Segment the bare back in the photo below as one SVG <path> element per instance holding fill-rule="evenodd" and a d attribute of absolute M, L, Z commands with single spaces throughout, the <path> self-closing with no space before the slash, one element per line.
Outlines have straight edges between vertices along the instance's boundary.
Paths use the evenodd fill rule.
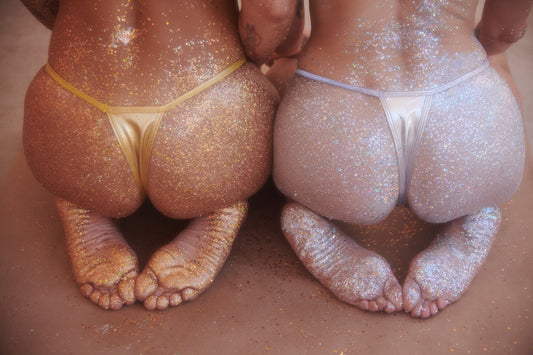
<path fill-rule="evenodd" d="M 243 56 L 236 27 L 237 9 L 233 1 L 197 1 L 193 2 L 169 1 L 86 1 L 68 0 L 62 1 L 53 30 L 49 50 L 49 62 L 55 70 L 64 75 L 65 79 L 81 90 L 112 105 L 151 105 L 172 100 L 178 94 L 197 85 L 224 69 L 231 62 Z"/>
<path fill-rule="evenodd" d="M 474 18 L 477 4 L 476 0 L 462 1 L 451 0 L 447 1 L 368 0 L 358 1 L 311 1 L 312 33 L 308 44 L 300 60 L 299 67 L 337 80 L 346 81 L 350 84 L 380 90 L 397 91 L 427 88 L 442 84 L 475 68 L 485 57 L 483 50 L 473 36 Z"/>

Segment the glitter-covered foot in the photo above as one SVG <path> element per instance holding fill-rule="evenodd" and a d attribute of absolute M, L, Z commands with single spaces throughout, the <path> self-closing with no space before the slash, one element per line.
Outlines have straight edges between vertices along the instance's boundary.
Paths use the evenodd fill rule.
<path fill-rule="evenodd" d="M 110 219 L 95 214 L 87 210 L 82 209 L 64 200 L 57 199 L 57 207 L 65 230 L 67 247 L 73 268 L 73 273 L 83 295 L 87 297 L 94 303 L 105 309 L 119 310 L 124 304 L 131 304 L 135 302 L 134 287 L 137 274 L 137 259 L 135 254 L 121 235 L 116 224 Z"/>
<path fill-rule="evenodd" d="M 194 219 L 172 242 L 158 250 L 151 258 L 146 268 L 137 279 L 135 287 L 135 294 L 137 299 L 144 302 L 145 307 L 150 310 L 158 309 L 162 310 L 172 306 L 176 306 L 185 301 L 193 300 L 202 292 L 210 286 L 225 262 L 229 254 L 234 240 L 246 216 L 247 202 L 239 202 L 234 206 L 216 211 L 206 216 Z"/>
<path fill-rule="evenodd" d="M 363 248 L 323 218 L 309 210 L 295 203 L 288 203 L 284 208 L 282 214 L 282 230 L 297 255 L 309 272 L 341 300 L 365 310 L 372 311 L 383 311 L 390 313 L 402 309 L 402 290 L 389 265 L 384 258 L 373 252 Z"/>
<path fill-rule="evenodd" d="M 436 314 L 440 310 L 459 299 L 464 293 L 483 264 L 488 254 L 499 227 L 501 218 L 499 208 L 490 207 L 448 223 L 430 246 L 416 257 L 412 262 L 403 287 L 403 298 L 404 310 L 414 317 L 426 318 Z"/>

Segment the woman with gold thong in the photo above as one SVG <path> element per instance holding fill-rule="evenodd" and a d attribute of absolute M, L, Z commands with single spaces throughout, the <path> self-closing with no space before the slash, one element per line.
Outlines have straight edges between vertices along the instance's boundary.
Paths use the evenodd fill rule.
<path fill-rule="evenodd" d="M 271 166 L 271 135 L 273 116 L 280 97 L 254 64 L 246 62 L 238 31 L 238 7 L 235 1 L 153 1 L 117 0 L 85 1 L 77 0 L 47 1 L 23 1 L 38 19 L 52 29 L 48 63 L 39 71 L 28 89 L 25 105 L 24 146 L 27 161 L 36 178 L 57 197 L 57 207 L 64 227 L 74 274 L 83 294 L 104 309 L 116 309 L 140 299 L 148 309 L 164 309 L 194 299 L 210 285 L 224 263 L 247 212 L 247 198 L 258 190 L 267 179 Z M 147 198 L 163 214 L 176 219 L 193 219 L 173 241 L 156 252 L 140 274 L 136 256 L 121 234 L 112 219 L 130 215 L 139 208 Z"/>
<path fill-rule="evenodd" d="M 415 317 L 429 317 L 461 297 L 484 262 L 499 228 L 501 216 L 497 206 L 511 196 L 521 182 L 524 160 L 524 131 L 518 103 L 505 81 L 490 64 L 487 57 L 503 51 L 524 33 L 531 0 L 504 1 L 487 0 L 477 39 L 473 31 L 477 0 L 392 0 L 328 1 L 310 0 L 311 36 L 299 59 L 298 69 L 278 110 L 274 131 L 274 180 L 279 189 L 291 200 L 282 211 L 282 229 L 289 242 L 308 270 L 338 298 L 366 310 L 391 312 L 404 310 Z M 442 224 L 441 231 L 431 245 L 413 260 L 402 287 L 383 257 L 362 247 L 337 228 L 328 218 L 361 225 L 376 223 L 384 219 L 398 203 L 406 205 L 423 221 Z"/>

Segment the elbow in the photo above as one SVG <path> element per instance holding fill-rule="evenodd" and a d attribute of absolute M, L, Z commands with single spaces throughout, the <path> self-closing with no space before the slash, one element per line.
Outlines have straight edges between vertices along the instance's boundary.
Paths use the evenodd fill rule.
<path fill-rule="evenodd" d="M 487 33 L 487 31 L 481 30 L 479 34 L 478 38 L 485 50 L 489 56 L 495 55 L 503 52 L 509 48 L 512 45 L 517 42 L 524 37 L 526 30 L 527 26 L 524 26 L 520 28 L 515 28 L 503 29 L 497 33 Z"/>
<path fill-rule="evenodd" d="M 510 45 L 515 43 L 525 36 L 527 25 L 524 25 L 521 29 L 515 28 L 506 29 L 501 32 L 498 37 L 498 41 L 505 43 Z"/>

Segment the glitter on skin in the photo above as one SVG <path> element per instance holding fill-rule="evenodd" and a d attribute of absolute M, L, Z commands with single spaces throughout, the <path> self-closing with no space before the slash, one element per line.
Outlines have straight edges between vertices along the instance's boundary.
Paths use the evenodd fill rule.
<path fill-rule="evenodd" d="M 494 207 L 488 207 L 477 212 L 456 220 L 446 225 L 433 242 L 427 249 L 414 258 L 404 285 L 404 306 L 406 311 L 417 317 L 427 318 L 461 297 L 486 259 L 499 228 L 501 217 L 499 209 Z"/>
<path fill-rule="evenodd" d="M 172 306 L 176 306 L 185 301 L 192 301 L 211 284 L 223 265 L 228 256 L 237 233 L 244 220 L 248 208 L 247 203 L 239 203 L 234 206 L 214 212 L 204 217 L 195 219 L 174 241 L 160 250 L 149 262 L 145 270 L 138 278 L 135 285 L 135 294 L 138 300 L 143 301 L 146 308 L 151 310 L 156 309 L 162 310 Z"/>
<path fill-rule="evenodd" d="M 289 242 L 306 268 L 341 300 L 369 311 L 384 311 L 388 313 L 400 310 L 402 306 L 402 290 L 385 259 L 375 253 L 361 247 L 331 224 L 327 222 L 321 217 L 297 204 L 289 203 L 284 208 L 282 214 L 282 228 Z"/>
<path fill-rule="evenodd" d="M 354 283 L 352 299 L 361 299 L 366 284 L 372 290 L 387 280 L 390 270 L 371 258 L 359 275 L 348 276 L 343 270 L 347 260 L 365 259 L 362 247 L 349 248 L 337 243 L 331 251 L 324 244 L 332 228 L 325 219 L 323 228 L 310 230 L 305 221 L 314 212 L 313 221 L 322 216 L 358 225 L 373 224 L 388 216 L 398 201 L 400 164 L 397 160 L 390 127 L 379 98 L 344 89 L 296 75 L 278 110 L 274 133 L 274 180 L 279 189 L 294 202 L 289 204 L 293 217 L 282 222 L 283 231 L 302 261 L 323 284 L 343 300 L 351 299 L 343 285 Z M 407 204 L 420 219 L 433 223 L 447 223 L 443 230 L 448 237 L 438 245 L 453 245 L 465 258 L 458 265 L 454 256 L 439 249 L 440 258 L 432 248 L 415 260 L 402 290 L 404 309 L 416 317 L 428 317 L 459 298 L 479 269 L 499 225 L 492 216 L 498 213 L 491 207 L 502 203 L 514 193 L 521 181 L 525 154 L 524 133 L 518 105 L 507 85 L 491 67 L 453 87 L 432 96 L 428 117 L 418 148 L 411 156 L 413 167 L 407 186 Z M 310 5 L 314 30 L 299 60 L 299 69 L 347 84 L 374 90 L 404 92 L 437 88 L 481 67 L 487 57 L 472 32 L 476 1 L 397 1 L 322 2 L 311 0 Z M 441 284 L 434 280 L 437 270 L 451 281 L 454 272 L 464 272 L 457 283 Z M 341 270 L 335 279 L 326 272 L 330 270 Z M 305 235 L 308 240 L 304 243 L 297 242 Z M 377 274 L 367 272 L 379 270 Z"/>
<path fill-rule="evenodd" d="M 136 255 L 119 232 L 118 227 L 113 221 L 79 208 L 65 200 L 57 199 L 57 206 L 65 231 L 67 248 L 72 263 L 74 276 L 80 287 L 82 294 L 87 297 L 94 303 L 105 309 L 119 310 L 124 304 L 131 304 L 135 302 L 134 287 L 138 269 Z"/>
<path fill-rule="evenodd" d="M 74 240 L 70 252 L 75 275 L 84 295 L 104 308 L 118 309 L 122 303 L 130 303 L 134 288 L 128 282 L 127 295 L 116 291 L 127 272 L 119 265 L 131 265 L 134 259 L 115 231 L 110 235 L 112 250 L 104 240 L 101 249 L 93 249 L 84 246 L 87 241 L 105 239 L 95 227 L 79 233 L 86 224 L 97 225 L 107 232 L 112 219 L 130 215 L 140 207 L 146 197 L 164 214 L 172 218 L 192 219 L 191 228 L 176 237 L 176 241 L 156 252 L 149 264 L 159 286 L 151 289 L 159 298 L 155 305 L 144 287 L 139 286 L 137 297 L 142 298 L 149 309 L 162 308 L 193 298 L 186 289 L 194 288 L 195 296 L 207 288 L 224 262 L 245 215 L 245 201 L 263 185 L 270 174 L 272 123 L 279 97 L 275 89 L 252 63 L 246 63 L 221 81 L 162 114 L 160 127 L 147 127 L 156 130 L 149 163 L 146 191 L 140 191 L 107 115 L 63 88 L 43 70 L 38 73 L 27 92 L 25 107 L 24 144 L 27 161 L 37 180 L 67 204 L 58 204 L 68 240 Z M 237 8 L 233 0 L 209 2 L 200 7 L 188 2 L 132 1 L 96 1 L 66 0 L 61 3 L 53 28 L 49 50 L 49 65 L 66 81 L 85 94 L 111 106 L 152 106 L 166 104 L 215 76 L 245 55 L 237 31 Z M 197 269 L 197 273 L 180 280 L 170 270 Z M 184 253 L 181 239 L 189 241 Z M 169 290 L 169 284 L 179 285 L 179 289 Z M 177 256 L 161 262 L 169 253 Z M 139 276 L 146 281 L 147 271 Z"/>

